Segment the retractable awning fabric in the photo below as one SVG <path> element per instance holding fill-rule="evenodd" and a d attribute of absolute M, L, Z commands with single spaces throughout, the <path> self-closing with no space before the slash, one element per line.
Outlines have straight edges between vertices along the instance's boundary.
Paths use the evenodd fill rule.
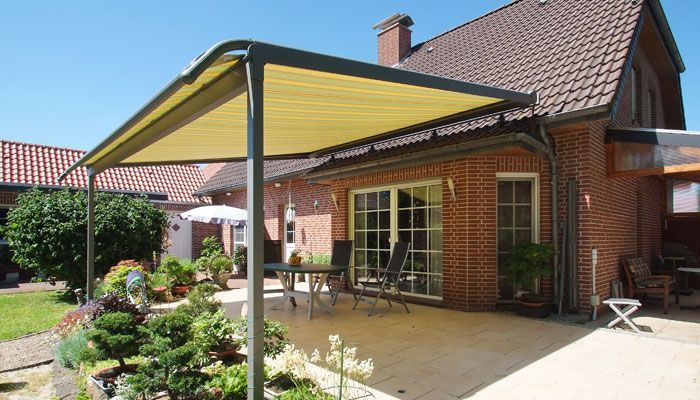
<path fill-rule="evenodd" d="M 607 137 L 608 175 L 612 177 L 666 175 L 689 180 L 700 181 L 700 132 L 677 130 L 641 128 L 608 128 Z"/>
<path fill-rule="evenodd" d="M 524 93 L 343 59 L 251 41 L 228 41 L 215 46 L 197 59 L 168 86 L 96 148 L 85 155 L 76 165 L 87 165 L 98 171 L 117 165 L 208 162 L 241 160 L 246 158 L 247 97 L 246 92 L 250 77 L 246 64 L 254 58 L 262 67 L 265 141 L 264 152 L 266 158 L 317 156 L 375 138 L 402 134 L 451 122 L 534 104 L 537 99 L 535 93 Z"/>
<path fill-rule="evenodd" d="M 235 40 L 220 43 L 201 55 L 173 81 L 111 135 L 67 170 L 62 178 L 79 166 L 87 166 L 88 172 L 87 294 L 91 297 L 94 290 L 94 217 L 95 175 L 110 167 L 149 164 L 247 160 L 247 230 L 248 380 L 248 399 L 263 399 L 263 275 L 264 219 L 263 206 L 264 158 L 298 158 L 320 156 L 370 142 L 534 104 L 537 100 L 536 94 L 512 91 L 339 58 L 252 41 Z"/>

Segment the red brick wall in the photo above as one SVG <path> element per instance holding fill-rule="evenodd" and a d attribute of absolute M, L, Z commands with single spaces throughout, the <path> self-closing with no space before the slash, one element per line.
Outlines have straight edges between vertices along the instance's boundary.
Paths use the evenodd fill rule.
<path fill-rule="evenodd" d="M 549 181 L 549 166 L 543 159 L 536 157 L 504 156 L 479 156 L 438 163 L 414 166 L 390 171 L 365 174 L 349 178 L 334 180 L 331 191 L 338 196 L 340 210 L 332 213 L 332 237 L 340 239 L 348 236 L 349 189 L 378 186 L 435 178 L 441 178 L 443 186 L 443 306 L 454 309 L 472 311 L 494 310 L 496 304 L 497 290 L 496 241 L 496 172 L 540 172 L 540 240 L 545 243 L 551 240 L 549 187 L 545 183 Z M 453 200 L 446 181 L 449 176 L 455 183 L 456 199 Z M 548 282 L 543 285 L 544 292 L 551 293 L 551 286 Z"/>
<path fill-rule="evenodd" d="M 296 214 L 295 218 L 296 248 L 302 250 L 302 256 L 312 252 L 316 254 L 330 254 L 332 242 L 331 237 L 331 213 L 335 210 L 330 195 L 330 189 L 327 185 L 312 184 L 300 179 L 294 179 L 292 183 L 291 201 L 295 206 Z M 265 203 L 265 239 L 281 240 L 284 238 L 284 212 L 285 206 L 289 201 L 289 181 L 284 181 L 280 187 L 275 187 L 272 183 L 266 184 L 264 189 Z M 229 195 L 223 194 L 213 197 L 213 204 L 223 204 L 245 209 L 247 202 L 245 190 L 238 190 Z M 231 227 L 224 224 L 221 229 L 221 234 L 226 250 L 230 252 L 232 248 Z M 319 204 L 318 210 L 314 208 L 314 200 L 318 200 Z"/>
<path fill-rule="evenodd" d="M 411 30 L 408 28 L 400 24 L 396 24 L 396 25 L 383 31 L 378 34 L 378 64 L 390 66 L 397 64 L 407 55 L 411 47 Z"/>
<path fill-rule="evenodd" d="M 652 127 L 652 120 L 656 121 L 656 128 L 666 128 L 664 109 L 664 104 L 662 100 L 662 86 L 657 73 L 650 61 L 645 54 L 643 46 L 638 46 L 637 51 L 633 59 L 632 66 L 638 70 L 638 87 L 638 107 L 639 119 L 633 118 L 632 109 L 632 79 L 628 76 L 632 74 L 632 69 L 628 71 L 619 99 L 614 122 L 617 126 L 630 127 Z M 655 93 L 656 103 L 655 107 L 650 106 L 651 100 L 649 94 L 650 89 Z M 651 108 L 655 108 L 655 115 L 650 114 Z"/>

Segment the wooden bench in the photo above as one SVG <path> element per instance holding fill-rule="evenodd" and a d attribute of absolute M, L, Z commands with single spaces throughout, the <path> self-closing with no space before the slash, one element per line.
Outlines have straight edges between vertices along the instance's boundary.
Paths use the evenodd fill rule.
<path fill-rule="evenodd" d="M 676 286 L 676 281 L 672 276 L 666 275 L 653 275 L 648 262 L 641 257 L 623 259 L 623 268 L 626 276 L 628 293 L 627 297 L 632 298 L 636 298 L 640 295 L 655 294 L 659 294 L 663 295 L 663 302 L 664 314 L 668 313 L 670 293 Z M 679 304 L 678 291 L 675 291 L 675 303 Z"/>

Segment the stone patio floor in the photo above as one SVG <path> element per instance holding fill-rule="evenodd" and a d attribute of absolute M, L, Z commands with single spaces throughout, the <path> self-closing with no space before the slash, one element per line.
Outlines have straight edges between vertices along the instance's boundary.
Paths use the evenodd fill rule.
<path fill-rule="evenodd" d="M 328 335 L 341 334 L 347 343 L 357 346 L 359 358 L 372 357 L 376 370 L 368 383 L 377 399 L 456 399 L 461 398 L 496 399 L 569 399 L 584 398 L 649 399 L 669 398 L 680 399 L 700 399 L 700 344 L 694 341 L 670 340 L 649 334 L 637 335 L 620 330 L 596 329 L 547 321 L 529 319 L 503 313 L 469 313 L 409 304 L 412 313 L 406 314 L 401 306 L 388 307 L 386 301 L 380 301 L 377 311 L 383 314 L 370 317 L 366 315 L 368 304 L 361 303 L 353 312 L 351 294 L 342 294 L 336 307 L 336 316 L 317 311 L 312 321 L 306 320 L 307 304 L 301 300 L 295 309 L 289 303 L 277 310 L 270 310 L 273 295 L 266 296 L 266 316 L 281 321 L 290 327 L 289 336 L 294 343 L 310 352 L 316 347 L 324 354 L 328 347 Z M 229 315 L 239 315 L 245 301 L 246 289 L 218 293 Z M 700 330 L 700 324 L 693 323 L 685 329 Z"/>

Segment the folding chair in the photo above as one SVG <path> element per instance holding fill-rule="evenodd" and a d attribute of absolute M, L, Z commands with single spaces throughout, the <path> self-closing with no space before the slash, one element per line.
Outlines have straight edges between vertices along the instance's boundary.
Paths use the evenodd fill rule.
<path fill-rule="evenodd" d="M 349 266 L 352 253 L 353 242 L 350 240 L 335 240 L 334 239 L 330 264 L 336 266 Z M 332 305 L 335 305 L 340 291 L 343 280 L 346 275 L 345 271 L 338 275 L 329 275 L 326 283 L 332 298 Z M 331 285 L 331 277 L 338 278 L 338 283 L 336 288 L 334 291 Z M 356 296 L 353 292 L 353 296 L 356 300 Z"/>
<path fill-rule="evenodd" d="M 368 316 L 371 316 L 380 297 L 384 297 L 387 301 L 390 307 L 392 306 L 391 302 L 390 293 L 386 293 L 386 289 L 394 289 L 400 299 L 400 303 L 404 305 L 407 313 L 409 312 L 406 302 L 398 286 L 400 278 L 403 272 L 403 268 L 409 252 L 410 243 L 402 242 L 395 243 L 386 271 L 380 271 L 380 275 L 375 279 L 362 280 L 358 281 L 363 287 L 353 307 L 354 310 L 368 287 L 378 289 L 377 295 L 369 311 Z"/>
<path fill-rule="evenodd" d="M 633 313 L 642 305 L 639 301 L 640 300 L 623 298 L 611 298 L 604 301 L 618 316 L 608 324 L 607 327 L 611 328 L 624 321 L 626 323 L 637 333 L 641 333 L 641 331 L 635 323 L 628 317 Z M 625 309 L 620 310 L 619 306 L 625 306 Z"/>

